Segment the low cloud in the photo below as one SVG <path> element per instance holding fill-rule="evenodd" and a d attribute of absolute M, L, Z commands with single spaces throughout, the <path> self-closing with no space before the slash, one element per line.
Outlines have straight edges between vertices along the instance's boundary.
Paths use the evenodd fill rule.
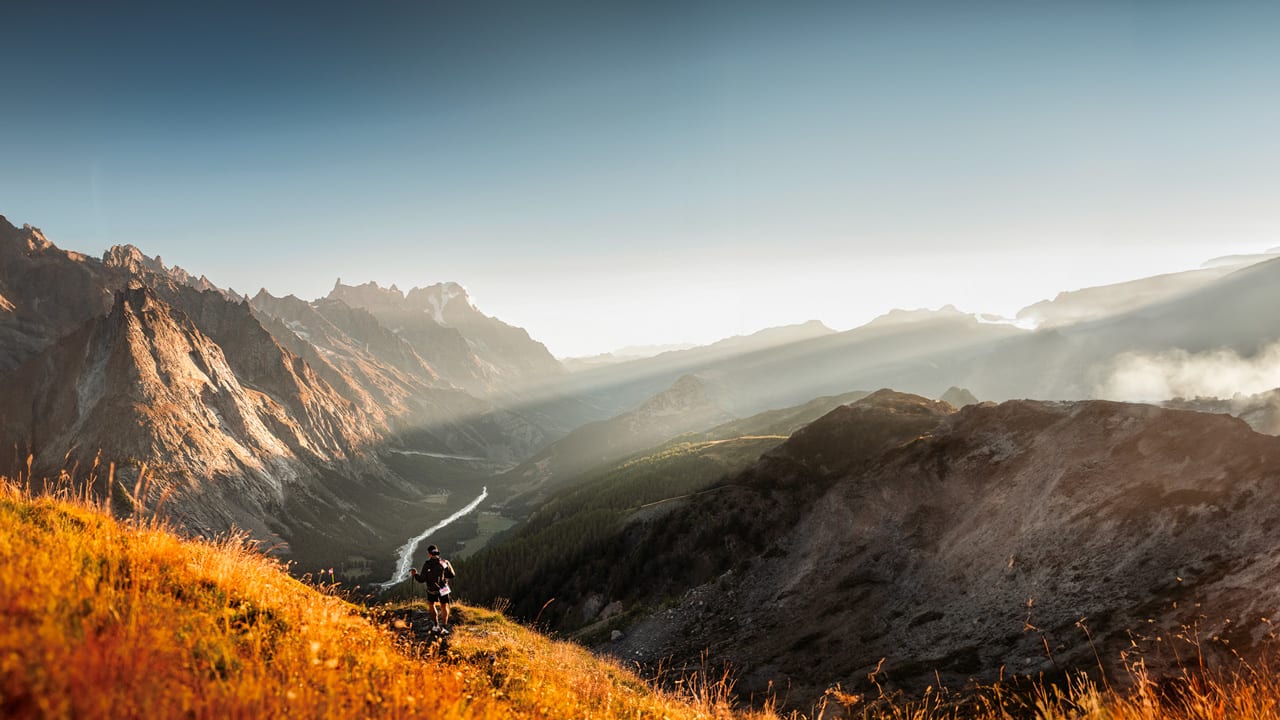
<path fill-rule="evenodd" d="M 1240 395 L 1251 395 L 1280 387 L 1280 343 L 1275 343 L 1252 357 L 1245 358 L 1230 349 L 1195 354 L 1177 350 L 1156 354 L 1126 353 L 1116 357 L 1106 378 L 1096 389 L 1098 397 L 1115 400 L 1146 402 L 1162 401 L 1177 397 L 1189 398 L 1202 397 L 1230 398 Z"/>

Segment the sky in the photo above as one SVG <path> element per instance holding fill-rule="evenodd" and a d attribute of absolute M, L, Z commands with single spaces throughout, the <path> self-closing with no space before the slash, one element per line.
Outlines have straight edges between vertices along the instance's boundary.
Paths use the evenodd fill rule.
<path fill-rule="evenodd" d="M 1065 290 L 1190 268 L 1214 256 L 1280 247 L 1280 42 L 1280 4 L 1235 2 L 788 2 L 665 0 L 638 2 L 366 2 L 70 3 L 53 0 L 5 8 L 0 56 L 0 215 L 39 227 L 61 247 L 94 253 L 124 242 L 241 292 L 322 297 L 337 279 L 409 287 L 453 280 L 465 285 L 480 310 L 523 327 L 559 356 L 584 355 L 630 345 L 701 342 L 814 318 L 846 330 L 890 309 L 951 305 L 1002 315 Z"/>

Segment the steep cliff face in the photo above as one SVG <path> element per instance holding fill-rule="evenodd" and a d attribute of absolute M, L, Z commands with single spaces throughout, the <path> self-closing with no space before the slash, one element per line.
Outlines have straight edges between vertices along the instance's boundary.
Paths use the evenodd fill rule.
<path fill-rule="evenodd" d="M 1206 660 L 1255 655 L 1268 641 L 1280 593 L 1268 579 L 1280 569 L 1280 439 L 1256 433 L 1236 418 L 1101 401 L 1058 403 L 1023 401 L 971 406 L 957 413 L 910 396 L 879 393 L 814 422 L 744 473 L 615 539 L 616 569 L 596 582 L 605 599 L 626 605 L 678 598 L 673 605 L 623 629 L 626 638 L 600 646 L 635 660 L 695 662 L 705 647 L 743 671 L 745 692 L 786 684 L 801 704 L 835 682 L 861 688 L 883 657 L 879 682 L 918 691 L 938 680 L 957 687 L 969 679 L 1098 667 L 1099 657 L 1114 679 L 1123 677 L 1122 652 L 1141 653 L 1154 674 L 1176 673 L 1173 641 L 1195 626 Z"/>

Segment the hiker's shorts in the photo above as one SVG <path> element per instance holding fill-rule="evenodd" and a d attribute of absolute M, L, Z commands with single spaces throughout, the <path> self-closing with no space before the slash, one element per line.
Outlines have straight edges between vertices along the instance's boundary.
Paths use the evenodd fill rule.
<path fill-rule="evenodd" d="M 427 600 L 431 603 L 439 603 L 443 605 L 446 605 L 450 603 L 451 594 L 441 595 L 437 593 L 427 593 Z"/>

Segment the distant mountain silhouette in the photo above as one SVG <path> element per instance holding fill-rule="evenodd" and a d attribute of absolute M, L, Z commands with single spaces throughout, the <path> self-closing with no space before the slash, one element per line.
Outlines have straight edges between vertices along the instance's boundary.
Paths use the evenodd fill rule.
<path fill-rule="evenodd" d="M 1021 309 L 1015 317 L 1019 321 L 1031 323 L 1042 329 L 1104 318 L 1170 299 L 1197 289 L 1241 268 L 1240 262 L 1219 264 L 1209 268 L 1154 276 L 1125 282 L 1058 293 L 1052 300 L 1044 300 Z"/>

